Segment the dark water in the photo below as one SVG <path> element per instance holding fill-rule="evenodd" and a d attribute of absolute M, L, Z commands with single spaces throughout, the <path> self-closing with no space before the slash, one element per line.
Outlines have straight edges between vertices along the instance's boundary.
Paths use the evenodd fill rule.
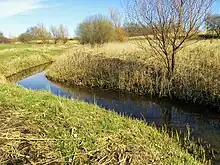
<path fill-rule="evenodd" d="M 192 105 L 181 105 L 175 102 L 171 102 L 167 100 L 159 100 L 159 99 L 120 93 L 114 91 L 95 89 L 82 88 L 75 86 L 69 86 L 49 81 L 45 76 L 45 72 L 38 72 L 44 70 L 48 66 L 41 66 L 41 67 L 23 72 L 8 78 L 12 82 L 16 82 L 23 87 L 35 90 L 48 90 L 57 95 L 65 97 L 72 99 L 78 99 L 90 103 L 94 103 L 104 108 L 109 110 L 113 110 L 119 113 L 139 119 L 143 119 L 150 123 L 153 123 L 158 126 L 165 124 L 169 127 L 176 128 L 179 130 L 186 130 L 186 125 L 190 125 L 191 133 L 195 138 L 199 138 L 203 140 L 203 143 L 211 144 L 213 148 L 217 151 L 216 156 L 215 164 L 220 164 L 220 153 L 218 153 L 220 149 L 220 115 L 216 113 L 216 114 L 207 113 L 203 107 L 199 107 Z M 23 78 L 25 74 L 28 78 Z"/>

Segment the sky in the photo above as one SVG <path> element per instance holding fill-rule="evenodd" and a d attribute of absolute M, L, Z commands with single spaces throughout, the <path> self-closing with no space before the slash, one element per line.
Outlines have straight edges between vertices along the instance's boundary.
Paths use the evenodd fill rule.
<path fill-rule="evenodd" d="M 111 8 L 121 11 L 124 9 L 122 4 L 123 0 L 64 0 L 0 0 L 0 29 L 4 34 L 5 36 L 12 37 L 18 36 L 20 33 L 25 32 L 28 27 L 33 26 L 37 24 L 42 23 L 48 28 L 52 25 L 57 25 L 62 24 L 68 27 L 71 36 L 75 36 L 75 32 L 78 25 L 79 24 L 88 17 L 92 15 L 99 14 L 108 15 Z M 215 4 L 213 6 L 213 11 L 216 13 L 220 13 L 220 0 L 216 0 Z"/>

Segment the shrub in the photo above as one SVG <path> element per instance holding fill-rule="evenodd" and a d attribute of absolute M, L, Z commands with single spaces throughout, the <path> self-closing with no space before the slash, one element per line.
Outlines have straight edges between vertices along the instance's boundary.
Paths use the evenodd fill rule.
<path fill-rule="evenodd" d="M 49 31 L 47 29 L 43 24 L 38 24 L 36 27 L 34 32 L 36 36 L 35 36 L 37 40 L 41 40 L 43 44 L 44 43 L 49 43 L 50 38 L 51 40 L 51 35 Z"/>
<path fill-rule="evenodd" d="M 54 40 L 55 44 L 59 41 L 57 40 L 61 40 L 64 44 L 68 42 L 68 38 L 69 34 L 68 32 L 68 28 L 61 24 L 58 28 L 55 26 L 51 26 L 50 32 L 51 30 L 52 39 Z"/>
<path fill-rule="evenodd" d="M 126 33 L 124 29 L 120 27 L 116 27 L 114 33 L 115 31 L 115 35 L 114 39 L 117 41 L 124 42 L 126 39 Z"/>
<path fill-rule="evenodd" d="M 18 38 L 19 41 L 25 43 L 29 43 L 33 38 L 33 36 L 29 33 L 25 32 L 25 33 L 20 34 Z"/>
<path fill-rule="evenodd" d="M 216 33 L 214 34 L 218 37 L 220 37 L 220 15 L 208 15 L 205 20 L 206 22 L 206 24 L 207 30 L 213 33 Z"/>
<path fill-rule="evenodd" d="M 93 45 L 98 44 L 103 44 L 107 42 L 109 42 L 112 37 L 114 32 L 113 25 L 110 20 L 109 20 L 105 17 L 101 15 L 97 15 L 90 17 L 79 25 L 77 30 L 77 34 L 80 40 L 80 43 L 84 44 L 88 44 L 88 43 Z"/>
<path fill-rule="evenodd" d="M 25 31 L 27 32 L 23 33 L 19 36 L 19 40 L 22 42 L 29 42 L 33 40 L 39 40 L 43 43 L 49 43 L 50 37 L 51 39 L 51 35 L 50 33 L 47 29 L 43 24 L 39 24 L 36 26 L 30 27 Z"/>
<path fill-rule="evenodd" d="M 113 24 L 114 28 L 114 40 L 118 41 L 123 42 L 126 40 L 126 33 L 124 29 L 123 27 L 122 29 L 122 14 L 118 11 L 114 9 L 110 9 L 110 19 Z"/>
<path fill-rule="evenodd" d="M 11 43 L 11 40 L 8 38 L 4 37 L 4 35 L 1 31 L 0 33 L 0 43 L 6 44 L 7 43 Z"/>

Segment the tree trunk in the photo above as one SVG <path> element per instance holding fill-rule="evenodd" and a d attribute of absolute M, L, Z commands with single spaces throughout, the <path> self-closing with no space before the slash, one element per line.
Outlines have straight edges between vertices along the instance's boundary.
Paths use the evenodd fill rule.
<path fill-rule="evenodd" d="M 175 52 L 173 52 L 172 55 L 171 68 L 171 74 L 173 74 L 175 69 Z"/>

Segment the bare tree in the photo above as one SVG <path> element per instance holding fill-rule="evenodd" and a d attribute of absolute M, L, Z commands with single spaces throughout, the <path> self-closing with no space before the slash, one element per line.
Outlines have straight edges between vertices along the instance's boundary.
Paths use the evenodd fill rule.
<path fill-rule="evenodd" d="M 46 44 L 44 43 L 49 43 L 50 37 L 51 39 L 51 35 L 50 33 L 47 29 L 43 24 L 39 24 L 33 28 L 33 32 L 35 36 L 35 38 L 42 41 L 42 43 Z"/>
<path fill-rule="evenodd" d="M 125 31 L 122 27 L 122 16 L 120 12 L 118 10 L 114 9 L 110 9 L 110 19 L 114 27 L 115 33 L 115 39 L 120 41 L 122 42 L 124 41 L 126 36 Z"/>
<path fill-rule="evenodd" d="M 58 28 L 56 26 L 52 25 L 50 29 L 51 33 L 53 39 L 55 44 L 57 43 L 60 37 L 60 33 Z"/>
<path fill-rule="evenodd" d="M 61 24 L 59 27 L 59 32 L 60 38 L 63 42 L 64 44 L 67 43 L 69 34 L 68 29 L 68 28 Z"/>
<path fill-rule="evenodd" d="M 61 23 L 59 27 L 57 27 L 53 25 L 51 26 L 50 31 L 53 39 L 55 43 L 55 44 L 59 41 L 57 40 L 61 40 L 64 44 L 67 43 L 69 35 L 68 28 L 66 27 L 62 24 Z"/>
<path fill-rule="evenodd" d="M 122 26 L 121 25 L 122 16 L 120 12 L 115 9 L 110 9 L 110 18 L 115 28 Z"/>
<path fill-rule="evenodd" d="M 130 22 L 140 25 L 142 30 L 142 35 L 147 39 L 138 43 L 145 51 L 147 48 L 145 41 L 150 47 L 153 51 L 156 58 L 163 62 L 168 72 L 169 77 L 171 77 L 175 70 L 175 57 L 176 53 L 184 47 L 184 43 L 198 33 L 198 30 L 203 23 L 204 19 L 212 4 L 214 0 L 126 0 L 126 13 L 128 18 Z M 145 29 L 151 29 L 151 35 L 145 32 Z"/>

